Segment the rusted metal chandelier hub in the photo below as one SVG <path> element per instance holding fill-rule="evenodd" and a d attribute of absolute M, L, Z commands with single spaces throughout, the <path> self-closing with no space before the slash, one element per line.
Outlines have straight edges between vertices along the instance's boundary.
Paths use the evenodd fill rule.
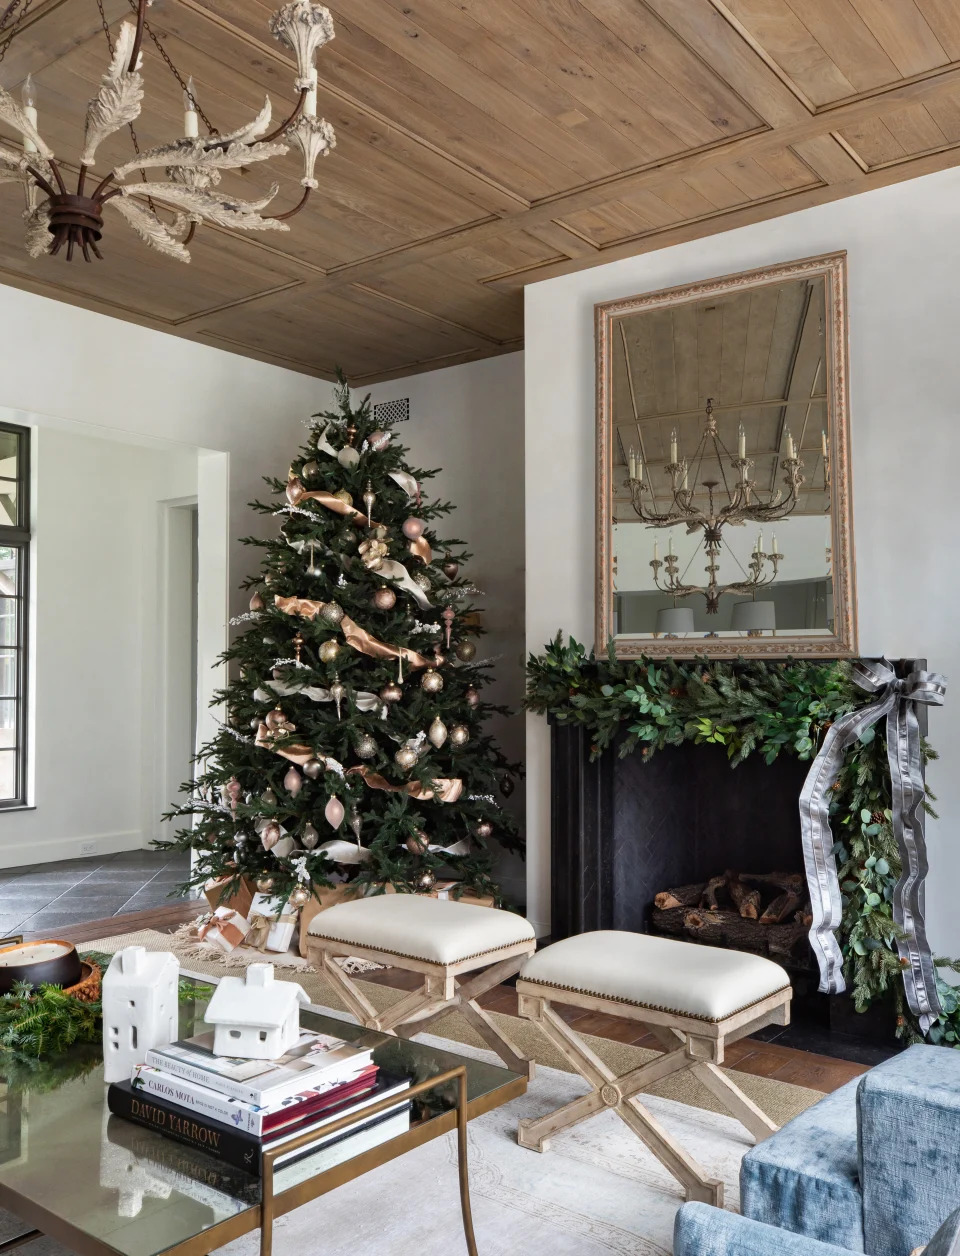
<path fill-rule="evenodd" d="M 101 202 L 85 195 L 69 194 L 55 194 L 49 198 L 50 214 L 48 230 L 55 237 L 50 254 L 58 254 L 65 244 L 67 260 L 72 260 L 75 247 L 79 247 L 88 262 L 91 251 L 97 258 L 103 258 L 97 246 L 102 237 L 103 223 Z"/>

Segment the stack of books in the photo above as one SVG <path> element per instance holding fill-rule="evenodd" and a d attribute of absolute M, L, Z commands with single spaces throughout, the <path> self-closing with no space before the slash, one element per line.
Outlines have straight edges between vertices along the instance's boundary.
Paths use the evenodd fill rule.
<path fill-rule="evenodd" d="M 317 1134 L 307 1146 L 276 1157 L 276 1169 L 310 1155 L 312 1171 L 319 1172 L 408 1130 L 411 1104 L 403 1097 L 411 1082 L 383 1074 L 372 1061 L 372 1050 L 324 1034 L 303 1031 L 296 1046 L 277 1061 L 259 1061 L 218 1056 L 213 1053 L 213 1031 L 147 1052 L 145 1064 L 136 1066 L 131 1080 L 108 1086 L 108 1108 L 114 1114 L 206 1152 L 231 1165 L 260 1175 L 262 1151 L 280 1147 L 308 1131 Z M 324 1136 L 324 1126 L 348 1114 L 356 1121 L 339 1133 Z M 376 1116 L 364 1117 L 364 1110 L 381 1100 L 394 1095 L 398 1102 Z"/>

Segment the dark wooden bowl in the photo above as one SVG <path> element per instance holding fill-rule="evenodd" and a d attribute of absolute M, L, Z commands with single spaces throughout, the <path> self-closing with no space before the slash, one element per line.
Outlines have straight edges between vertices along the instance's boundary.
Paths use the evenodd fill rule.
<path fill-rule="evenodd" d="M 73 944 L 59 939 L 48 939 L 43 941 L 21 942 L 0 948 L 0 994 L 9 992 L 17 982 L 26 981 L 34 985 L 49 984 L 67 988 L 77 985 L 84 976 L 80 959 Z"/>

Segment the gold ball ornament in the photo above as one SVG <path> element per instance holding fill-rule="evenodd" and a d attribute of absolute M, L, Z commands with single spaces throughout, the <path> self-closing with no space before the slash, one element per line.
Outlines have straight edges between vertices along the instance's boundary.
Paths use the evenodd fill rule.
<path fill-rule="evenodd" d="M 303 773 L 310 779 L 315 781 L 322 775 L 325 769 L 325 764 L 320 759 L 312 758 L 303 765 Z"/>
<path fill-rule="evenodd" d="M 455 652 L 458 658 L 464 662 L 469 662 L 475 657 L 477 650 L 475 643 L 471 641 L 463 641 L 457 644 Z"/>
<path fill-rule="evenodd" d="M 319 649 L 319 656 L 322 661 L 326 663 L 331 663 L 337 658 L 340 648 L 339 642 L 331 639 L 322 643 Z"/>
<path fill-rule="evenodd" d="M 310 901 L 311 893 L 308 887 L 302 884 L 298 884 L 291 892 L 287 901 L 290 906 L 296 909 L 302 908 Z"/>
<path fill-rule="evenodd" d="M 346 505 L 349 506 L 353 506 L 353 496 L 345 489 L 339 489 L 332 495 L 341 501 Z"/>
<path fill-rule="evenodd" d="M 471 687 L 466 690 L 465 697 L 468 704 L 472 707 L 476 707 L 480 700 L 480 694 L 475 688 Z"/>
<path fill-rule="evenodd" d="M 263 598 L 259 591 L 255 591 L 251 597 L 249 603 L 249 608 L 251 612 L 258 612 L 264 609 L 265 603 Z"/>
<path fill-rule="evenodd" d="M 355 752 L 360 759 L 370 759 L 376 755 L 378 748 L 377 742 L 372 736 L 365 734 L 359 738 L 355 744 Z"/>
<path fill-rule="evenodd" d="M 339 625 L 343 619 L 345 613 L 342 607 L 334 601 L 325 603 L 320 613 L 321 618 L 327 623 L 333 626 Z"/>
<path fill-rule="evenodd" d="M 444 686 L 444 680 L 442 676 L 432 668 L 428 668 L 421 677 L 421 687 L 425 692 L 435 694 L 440 692 Z"/>
<path fill-rule="evenodd" d="M 256 881 L 256 888 L 258 892 L 266 894 L 271 893 L 275 885 L 275 881 L 273 877 L 268 875 L 260 876 Z"/>
<path fill-rule="evenodd" d="M 376 590 L 373 599 L 374 604 L 377 609 L 386 611 L 392 609 L 395 605 L 397 600 L 395 592 L 389 586 Z"/>
<path fill-rule="evenodd" d="M 477 836 L 483 839 L 489 839 L 493 834 L 493 826 L 491 822 L 484 820 L 478 823 L 475 828 L 475 832 Z"/>
<path fill-rule="evenodd" d="M 382 700 L 386 703 L 393 703 L 401 701 L 403 696 L 403 689 L 398 684 L 390 683 L 381 688 L 379 695 Z"/>
<path fill-rule="evenodd" d="M 337 453 L 337 460 L 341 467 L 349 470 L 355 468 L 358 464 L 360 460 L 360 455 L 358 451 L 351 446 L 346 446 Z"/>
<path fill-rule="evenodd" d="M 461 724 L 453 727 L 450 731 L 450 740 L 452 745 L 459 747 L 463 746 L 469 741 L 470 735 L 470 731 L 466 726 Z"/>
<path fill-rule="evenodd" d="M 314 460 L 308 460 L 303 466 L 302 471 L 302 475 L 311 478 L 318 473 L 319 469 L 318 463 Z"/>
<path fill-rule="evenodd" d="M 416 765 L 418 758 L 417 752 L 408 746 L 403 746 L 395 753 L 394 758 L 395 763 L 403 770 L 409 770 Z"/>
<path fill-rule="evenodd" d="M 429 893 L 436 884 L 436 876 L 432 871 L 426 870 L 420 876 L 417 881 L 417 887 L 419 892 Z"/>

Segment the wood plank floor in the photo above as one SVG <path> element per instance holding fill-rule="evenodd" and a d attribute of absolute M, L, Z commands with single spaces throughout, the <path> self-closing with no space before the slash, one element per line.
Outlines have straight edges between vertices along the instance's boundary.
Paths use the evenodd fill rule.
<path fill-rule="evenodd" d="M 829 1093 L 867 1070 L 865 1066 L 826 1056 L 748 1038 L 734 1044 L 726 1051 L 726 1062 L 730 1067 Z M 195 918 L 199 909 L 196 902 L 176 902 L 169 905 L 60 928 L 57 932 L 59 937 L 78 943 L 123 932 L 151 929 L 171 933 L 182 923 Z M 657 1049 L 657 1042 L 637 1023 L 626 1019 L 555 1004 L 562 1016 L 580 1032 L 641 1046 Z M 481 997 L 479 1002 L 485 1009 L 517 1016 L 517 994 L 511 986 L 500 985 Z M 413 989 L 419 984 L 415 975 L 397 970 L 384 970 L 367 975 L 364 979 L 401 989 Z M 46 936 L 39 934 L 25 934 L 26 938 Z"/>

